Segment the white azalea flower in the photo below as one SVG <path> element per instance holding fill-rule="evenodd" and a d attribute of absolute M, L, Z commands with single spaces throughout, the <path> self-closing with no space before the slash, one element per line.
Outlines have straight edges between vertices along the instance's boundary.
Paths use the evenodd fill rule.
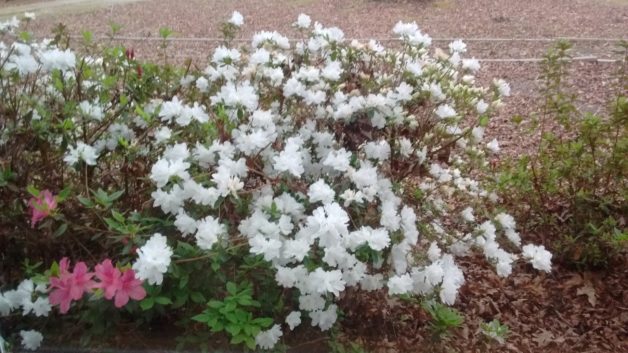
<path fill-rule="evenodd" d="M 22 340 L 21 342 L 23 347 L 28 350 L 37 350 L 40 346 L 43 340 L 43 336 L 40 332 L 33 330 L 27 330 L 29 331 L 21 330 L 20 335 Z"/>
<path fill-rule="evenodd" d="M 256 345 L 263 349 L 271 349 L 275 346 L 279 339 L 282 335 L 281 329 L 279 325 L 275 324 L 271 329 L 265 331 L 261 331 L 256 335 L 255 339 Z"/>
<path fill-rule="evenodd" d="M 235 10 L 232 14 L 232 16 L 229 20 L 228 22 L 238 27 L 242 26 L 244 23 L 244 18 L 240 12 L 236 11 Z"/>
<path fill-rule="evenodd" d="M 137 260 L 132 266 L 138 278 L 142 280 L 146 280 L 149 284 L 160 285 L 163 280 L 163 274 L 166 273 L 170 264 L 173 253 L 172 249 L 167 244 L 167 238 L 156 232 L 137 252 L 138 256 Z"/>

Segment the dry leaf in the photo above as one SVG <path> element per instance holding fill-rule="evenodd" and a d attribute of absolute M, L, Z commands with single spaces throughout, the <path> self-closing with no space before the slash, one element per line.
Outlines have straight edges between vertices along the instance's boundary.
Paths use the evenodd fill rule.
<path fill-rule="evenodd" d="M 532 340 L 536 342 L 540 347 L 544 347 L 553 341 L 554 341 L 554 336 L 551 331 L 543 330 L 542 329 L 541 333 L 535 334 L 533 339 Z"/>
<path fill-rule="evenodd" d="M 576 293 L 578 296 L 582 295 L 586 295 L 587 297 L 588 302 L 594 307 L 596 306 L 597 300 L 595 288 L 593 287 L 592 283 L 587 281 L 583 287 L 578 288 Z"/>
<path fill-rule="evenodd" d="M 567 288 L 577 287 L 583 284 L 583 279 L 581 275 L 576 273 L 568 280 L 564 281 L 564 286 Z"/>

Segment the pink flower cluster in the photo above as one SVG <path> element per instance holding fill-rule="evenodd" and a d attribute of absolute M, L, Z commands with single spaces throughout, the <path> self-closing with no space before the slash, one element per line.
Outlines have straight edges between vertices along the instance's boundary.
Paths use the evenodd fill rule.
<path fill-rule="evenodd" d="M 121 271 L 114 267 L 110 259 L 106 259 L 102 263 L 95 266 L 95 273 L 89 272 L 87 265 L 83 262 L 76 263 L 72 272 L 70 272 L 70 264 L 68 258 L 63 258 L 60 262 L 58 277 L 50 277 L 50 284 L 51 292 L 49 296 L 49 300 L 52 305 L 59 305 L 61 314 L 67 313 L 72 302 L 80 300 L 84 294 L 96 289 L 102 289 L 105 298 L 109 300 L 114 299 L 114 304 L 117 308 L 121 308 L 128 303 L 130 299 L 139 300 L 143 299 L 147 295 L 142 285 L 142 281 L 136 278 L 135 273 L 132 269 L 128 269 Z M 97 282 L 93 280 L 94 274 L 99 281 Z"/>
<path fill-rule="evenodd" d="M 45 218 L 50 215 L 51 212 L 56 209 L 57 205 L 57 198 L 49 190 L 45 190 L 40 193 L 39 197 L 33 197 L 29 200 L 29 204 L 31 211 L 31 226 L 34 228 L 37 223 Z"/>
<path fill-rule="evenodd" d="M 111 259 L 106 259 L 100 264 L 95 266 L 96 275 L 101 281 L 97 286 L 103 290 L 105 299 L 111 300 L 114 297 L 114 304 L 117 308 L 121 308 L 128 303 L 130 299 L 137 300 L 141 300 L 145 298 L 146 292 L 142 285 L 142 281 L 136 278 L 135 273 L 131 268 L 121 271 L 112 265 Z"/>
<path fill-rule="evenodd" d="M 60 261 L 59 268 L 59 277 L 50 277 L 50 287 L 52 290 L 49 296 L 49 300 L 51 304 L 60 306 L 60 312 L 64 314 L 68 311 L 73 300 L 80 300 L 85 292 L 88 292 L 97 285 L 92 280 L 93 273 L 88 272 L 88 268 L 84 262 L 78 262 L 74 267 L 73 272 L 69 271 L 70 264 L 68 258 L 64 258 Z"/>

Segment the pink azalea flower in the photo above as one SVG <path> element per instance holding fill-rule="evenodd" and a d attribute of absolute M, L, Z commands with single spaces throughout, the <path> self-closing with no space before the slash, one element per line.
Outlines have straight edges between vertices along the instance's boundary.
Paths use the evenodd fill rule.
<path fill-rule="evenodd" d="M 132 269 L 128 269 L 122 273 L 121 280 L 121 285 L 117 292 L 116 292 L 114 304 L 117 308 L 121 308 L 129 302 L 129 298 L 135 300 L 143 300 L 146 296 L 146 292 L 142 285 L 142 281 L 135 277 L 135 273 Z"/>
<path fill-rule="evenodd" d="M 120 271 L 114 267 L 110 259 L 105 259 L 102 263 L 95 266 L 95 275 L 101 282 L 97 284 L 97 288 L 101 288 L 104 293 L 104 297 L 109 300 L 113 298 L 115 294 L 121 287 L 122 283 L 120 279 L 122 275 Z"/>
<path fill-rule="evenodd" d="M 31 226 L 34 228 L 37 223 L 48 216 L 57 206 L 57 201 L 55 196 L 48 190 L 45 190 L 40 193 L 39 197 L 32 197 L 29 201 L 29 205 L 31 209 Z"/>
<path fill-rule="evenodd" d="M 69 262 L 68 258 L 63 258 L 60 262 L 60 272 L 58 277 L 51 277 L 50 282 L 51 292 L 49 296 L 49 300 L 52 305 L 59 305 L 61 314 L 67 313 L 73 300 L 80 300 L 85 292 L 89 291 L 95 287 L 95 283 L 92 281 L 93 273 L 89 272 L 85 262 L 78 262 L 74 267 L 73 272 L 69 272 Z"/>

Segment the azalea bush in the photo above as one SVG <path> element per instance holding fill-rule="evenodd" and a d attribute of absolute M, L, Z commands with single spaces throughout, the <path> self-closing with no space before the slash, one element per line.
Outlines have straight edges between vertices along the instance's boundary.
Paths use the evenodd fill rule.
<path fill-rule="evenodd" d="M 628 166 L 628 97 L 626 93 L 628 89 L 628 43 L 620 43 L 618 54 L 622 56 L 613 82 L 614 96 L 609 100 L 607 112 L 593 114 L 584 111 L 577 106 L 578 97 L 572 92 L 567 84 L 571 44 L 567 42 L 558 42 L 546 55 L 543 64 L 543 93 L 545 101 L 542 113 L 533 119 L 528 134 L 541 133 L 541 139 L 537 149 L 533 152 L 505 162 L 498 184 L 499 188 L 507 198 L 525 218 L 527 227 L 539 233 L 552 235 L 547 241 L 566 263 L 580 267 L 595 268 L 608 266 L 625 252 L 628 238 L 628 230 L 625 217 L 628 212 L 627 196 Z"/>
<path fill-rule="evenodd" d="M 2 223 L 13 229 L 2 248 L 3 268 L 11 263 L 9 281 L 0 298 L 0 313 L 11 317 L 9 336 L 28 348 L 37 348 L 43 336 L 34 329 L 45 326 L 27 316 L 75 317 L 96 332 L 105 333 L 119 319 L 146 325 L 160 318 L 175 318 L 187 331 L 180 344 L 207 344 L 216 333 L 250 349 L 279 349 L 281 337 L 304 323 L 328 332 L 339 318 L 338 299 L 364 291 L 384 291 L 393 296 L 415 296 L 453 306 L 465 277 L 455 258 L 478 250 L 502 277 L 511 274 L 515 261 L 526 260 L 537 270 L 551 271 L 551 255 L 543 246 L 523 245 L 514 218 L 501 207 L 499 196 L 485 188 L 486 156 L 500 152 L 498 140 L 483 142 L 485 126 L 511 90 L 506 82 L 496 79 L 490 87 L 477 86 L 474 74 L 481 68 L 477 60 L 463 58 L 467 46 L 458 39 L 445 50 L 431 50 L 431 39 L 413 23 L 398 23 L 393 30 L 401 45 L 391 50 L 373 40 L 366 43 L 345 40 L 343 32 L 300 15 L 294 25 L 303 39 L 292 42 L 278 32 L 257 32 L 246 49 L 230 46 L 244 20 L 237 12 L 223 28 L 226 44 L 215 49 L 205 70 L 137 62 L 132 49 L 98 47 L 87 33 L 80 51 L 69 49 L 61 31 L 53 41 L 32 42 L 27 35 L 9 36 L 0 53 L 2 93 Z M 23 257 L 33 261 L 16 266 Z"/>

